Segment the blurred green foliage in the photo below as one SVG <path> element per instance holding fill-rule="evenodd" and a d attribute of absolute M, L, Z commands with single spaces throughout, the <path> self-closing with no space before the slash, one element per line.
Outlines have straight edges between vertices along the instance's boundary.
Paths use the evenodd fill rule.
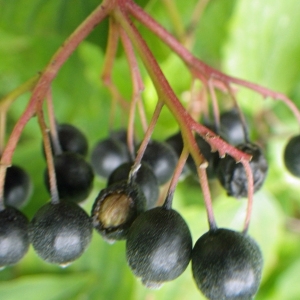
<path fill-rule="evenodd" d="M 203 60 L 233 76 L 253 81 L 284 93 L 300 104 L 300 69 L 297 63 L 300 58 L 299 12 L 300 4 L 298 0 L 239 0 L 210 0 L 195 30 L 195 42 L 192 52 Z M 251 91 L 239 88 L 238 100 L 249 121 L 252 138 L 263 145 L 270 165 L 268 177 L 262 190 L 256 194 L 250 233 L 258 242 L 263 252 L 265 263 L 262 285 L 255 299 L 262 300 L 300 300 L 300 289 L 297 283 L 300 270 L 300 197 L 299 181 L 288 174 L 282 162 L 282 151 L 288 138 L 297 133 L 298 127 L 289 110 L 281 102 L 265 99 Z M 74 299 L 95 299 L 161 300 L 204 299 L 196 288 L 189 267 L 180 278 L 167 284 L 158 291 L 147 290 L 132 275 L 126 263 L 124 242 L 108 245 L 95 233 L 91 245 L 81 258 L 66 269 L 47 264 L 37 257 L 32 248 L 21 262 L 0 272 L 0 299 L 6 300 L 25 299 L 61 300 Z M 4 95 L 43 69 L 60 44 L 100 2 L 95 0 L 84 1 L 0 0 L 0 95 Z M 91 149 L 96 141 L 108 135 L 110 96 L 99 79 L 104 56 L 107 33 L 107 23 L 103 22 L 87 40 L 82 43 L 62 68 L 52 86 L 56 117 L 59 122 L 69 122 L 79 127 L 88 137 Z M 30 219 L 39 207 L 50 199 L 42 182 L 45 163 L 41 153 L 41 137 L 36 118 L 32 118 L 26 127 L 12 161 L 22 166 L 29 172 L 34 183 L 33 197 L 23 210 Z M 189 224 L 194 241 L 208 229 L 201 191 L 197 182 L 190 178 L 179 184 L 175 194 L 174 207 L 179 210 Z M 140 26 L 141 32 L 156 56 L 171 85 L 181 100 L 190 88 L 190 75 L 181 61 L 174 54 L 146 29 Z M 211 187 L 214 200 L 215 215 L 219 226 L 241 230 L 247 202 L 228 198 L 217 183 L 213 182 Z M 131 87 L 127 63 L 121 51 L 116 60 L 113 74 L 115 82 L 124 96 L 130 100 Z M 171 17 L 163 1 L 139 1 L 152 16 L 174 33 Z M 178 130 L 177 123 L 165 108 L 154 133 L 154 137 L 161 140 Z M 30 95 L 27 93 L 17 99 L 9 111 L 7 137 L 16 121 L 24 110 Z M 188 27 L 197 0 L 186 1 L 175 0 L 184 28 Z M 146 90 L 143 95 L 149 119 L 156 103 L 156 95 L 149 78 L 142 68 Z M 83 206 L 89 212 L 96 194 L 106 185 L 104 181 L 96 178 L 94 191 Z M 126 125 L 126 120 L 120 111 L 114 128 Z M 233 104 L 225 97 L 220 103 L 221 109 L 226 109 Z"/>

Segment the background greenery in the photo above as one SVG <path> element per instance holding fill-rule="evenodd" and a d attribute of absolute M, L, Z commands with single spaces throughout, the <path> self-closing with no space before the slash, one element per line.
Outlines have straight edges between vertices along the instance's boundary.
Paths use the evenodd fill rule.
<path fill-rule="evenodd" d="M 234 76 L 249 80 L 287 94 L 300 106 L 300 47 L 299 22 L 300 2 L 296 0 L 211 0 L 197 26 L 195 43 L 192 52 L 206 62 Z M 300 270 L 300 198 L 300 181 L 287 173 L 282 161 L 283 148 L 289 137 L 298 133 L 298 125 L 283 103 L 265 99 L 250 91 L 239 89 L 238 99 L 251 127 L 251 138 L 265 147 L 265 152 L 270 164 L 268 177 L 262 190 L 256 194 L 250 233 L 258 242 L 263 252 L 265 263 L 262 285 L 256 299 L 271 300 L 300 300 L 300 286 L 298 282 Z M 190 268 L 179 278 L 156 291 L 147 290 L 132 275 L 125 261 L 124 241 L 108 246 L 98 234 L 94 233 L 93 241 L 82 257 L 66 269 L 50 265 L 39 259 L 32 249 L 19 264 L 2 270 L 0 274 L 0 298 L 4 300 L 27 299 L 59 300 L 64 299 L 104 299 L 163 300 L 203 299 L 193 281 Z M 57 48 L 72 31 L 98 4 L 98 0 L 11 0 L 0 0 L 0 95 L 4 95 L 43 69 Z M 91 149 L 98 139 L 108 136 L 108 120 L 110 104 L 110 95 L 99 80 L 106 38 L 107 23 L 105 21 L 77 50 L 62 68 L 53 84 L 53 91 L 56 115 L 59 122 L 69 122 L 81 128 L 89 138 Z M 30 174 L 34 183 L 33 197 L 23 210 L 30 219 L 36 210 L 49 199 L 43 183 L 44 160 L 41 153 L 41 136 L 35 117 L 27 125 L 13 158 L 13 162 L 23 166 Z M 208 229 L 200 188 L 194 179 L 190 178 L 180 183 L 176 192 L 174 204 L 189 224 L 194 241 Z M 182 62 L 145 29 L 140 28 L 179 98 L 184 99 L 184 95 L 189 89 L 190 77 Z M 245 200 L 237 201 L 226 196 L 217 183 L 212 182 L 212 191 L 217 222 L 221 226 L 239 230 L 242 226 L 246 204 Z M 114 68 L 114 79 L 124 96 L 129 98 L 131 92 L 126 61 L 121 50 Z M 174 31 L 168 11 L 161 1 L 138 1 L 152 15 L 172 32 Z M 177 126 L 170 114 L 165 109 L 154 133 L 155 138 L 162 140 L 177 130 Z M 14 103 L 9 112 L 7 136 L 27 104 L 30 94 L 25 94 Z M 180 12 L 184 26 L 188 26 L 196 1 L 174 0 Z M 156 96 L 150 81 L 146 74 L 144 78 L 146 89 L 143 95 L 149 118 L 155 104 Z M 89 212 L 94 198 L 106 182 L 96 179 L 94 191 L 83 206 Z M 220 97 L 221 108 L 226 109 L 233 104 L 225 97 Z M 119 128 L 125 120 L 119 118 L 114 127 Z"/>

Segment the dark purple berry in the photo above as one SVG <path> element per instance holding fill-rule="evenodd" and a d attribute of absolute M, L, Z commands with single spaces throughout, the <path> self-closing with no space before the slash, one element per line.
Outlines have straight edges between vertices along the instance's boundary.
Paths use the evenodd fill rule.
<path fill-rule="evenodd" d="M 210 300 L 252 300 L 257 291 L 260 283 L 263 263 L 262 255 L 258 245 L 252 238 L 245 234 L 226 229 L 216 229 L 208 232 L 201 236 L 196 243 L 193 249 L 192 256 L 192 272 L 197 285 L 201 292 Z"/>
<path fill-rule="evenodd" d="M 47 262 L 64 266 L 67 265 L 80 257 L 87 248 L 91 240 L 92 234 L 92 226 L 91 219 L 83 209 L 75 203 L 65 201 L 56 204 L 48 203 L 41 207 L 34 216 L 30 224 L 30 238 L 35 251 L 41 258 Z"/>
<path fill-rule="evenodd" d="M 139 187 L 143 192 L 146 199 L 146 209 L 153 208 L 156 204 L 159 194 L 159 188 L 157 180 L 152 170 L 148 164 L 142 163 L 140 167 L 132 179 Z M 125 163 L 120 166 L 109 176 L 108 181 L 108 186 L 114 183 L 124 180 L 128 180 L 129 172 L 130 174 L 132 163 Z"/>
<path fill-rule="evenodd" d="M 129 230 L 126 242 L 126 251 L 127 261 L 134 274 L 141 279 L 143 284 L 150 288 L 159 288 L 164 282 L 173 280 L 182 274 L 188 265 L 191 258 L 192 246 L 192 238 L 188 227 L 186 223 L 179 213 L 172 209 L 167 209 L 163 207 L 156 207 L 141 214 L 133 223 Z"/>
<path fill-rule="evenodd" d="M 94 203 L 91 213 L 94 227 L 103 237 L 103 238 L 109 242 L 113 242 L 116 240 L 126 239 L 129 228 L 138 215 L 145 210 L 146 202 L 145 196 L 137 184 L 133 182 L 129 183 L 125 180 L 113 184 L 102 190 L 101 190 Z"/>
<path fill-rule="evenodd" d="M 27 172 L 22 168 L 13 164 L 11 167 L 7 168 L 4 187 L 4 202 L 6 206 L 12 206 L 18 208 L 24 206 L 29 199 L 32 191 L 32 183 L 30 178 Z"/>
<path fill-rule="evenodd" d="M 62 149 L 63 152 L 71 152 L 79 154 L 83 156 L 86 156 L 88 151 L 88 142 L 86 136 L 76 127 L 70 124 L 58 124 L 57 129 L 60 145 Z"/>
<path fill-rule="evenodd" d="M 167 183 L 171 178 L 175 169 L 178 160 L 175 152 L 170 145 L 164 142 L 160 142 L 152 140 L 147 146 L 142 160 L 143 161 L 149 164 L 153 171 L 158 181 L 159 185 Z"/>
<path fill-rule="evenodd" d="M 287 144 L 284 151 L 284 162 L 286 167 L 290 173 L 297 177 L 300 177 L 300 134 L 296 136 L 292 137 Z"/>
<path fill-rule="evenodd" d="M 246 174 L 244 167 L 242 163 L 237 163 L 231 156 L 227 155 L 226 157 L 220 160 L 217 171 L 217 175 L 220 182 L 227 192 L 228 195 L 238 198 L 247 196 L 248 188 L 248 182 Z M 254 193 L 261 188 L 263 184 L 267 174 L 268 166 L 267 161 L 262 152 L 259 146 L 251 143 L 245 143 L 237 146 L 238 149 L 253 156 L 250 162 L 250 166 L 253 174 L 254 186 Z"/>
<path fill-rule="evenodd" d="M 245 134 L 243 124 L 240 118 L 238 110 L 234 108 L 234 109 L 224 112 L 220 115 L 220 136 L 229 143 L 233 145 L 237 145 L 245 142 Z"/>
<path fill-rule="evenodd" d="M 8 206 L 0 212 L 0 268 L 10 265 L 16 264 L 17 262 L 21 260 L 28 250 L 30 242 L 29 243 L 28 226 L 29 222 L 26 216 L 18 210 L 16 208 Z"/>
<path fill-rule="evenodd" d="M 110 138 L 118 141 L 122 143 L 127 147 L 127 130 L 125 129 L 119 129 L 117 130 L 111 131 L 109 135 Z"/>
<path fill-rule="evenodd" d="M 58 192 L 61 200 L 68 200 L 76 202 L 80 202 L 86 199 L 90 193 L 92 189 L 94 176 L 93 171 L 90 165 L 85 160 L 82 156 L 75 153 L 67 152 L 66 152 L 54 157 L 54 162 Z M 49 192 L 50 188 L 48 169 L 46 169 L 45 174 L 45 183 Z"/>
<path fill-rule="evenodd" d="M 128 152 L 127 146 L 123 143 L 117 139 L 113 138 L 107 138 L 109 139 L 102 140 L 97 143 L 93 149 L 91 156 L 91 164 L 94 170 L 97 175 L 104 178 L 108 178 L 111 173 L 118 167 L 122 164 L 129 161 L 130 158 Z"/>

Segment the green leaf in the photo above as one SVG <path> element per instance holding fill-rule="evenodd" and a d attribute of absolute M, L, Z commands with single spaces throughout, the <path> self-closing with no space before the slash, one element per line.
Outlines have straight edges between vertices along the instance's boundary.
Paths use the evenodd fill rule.
<path fill-rule="evenodd" d="M 295 63 L 300 57 L 300 40 L 295 38 L 295 34 L 298 30 L 300 26 L 300 21 L 298 14 L 300 7 L 300 2 L 296 0 L 285 1 L 279 0 L 244 0 L 238 2 L 232 21 L 230 35 L 227 46 L 224 52 L 224 68 L 232 74 L 250 80 L 283 92 L 288 92 L 294 84 L 300 73 L 299 67 Z"/>
<path fill-rule="evenodd" d="M 300 27 L 300 20 L 298 14 L 300 7 L 300 2 L 296 0 L 267 0 L 263 1 L 257 0 L 243 0 L 238 2 L 232 18 L 231 26 L 227 44 L 223 49 L 224 53 L 223 67 L 225 71 L 234 76 L 249 80 L 272 89 L 285 93 L 289 93 L 297 82 L 300 74 L 300 70 L 296 62 L 300 60 L 300 40 L 296 34 Z M 251 111 L 262 107 L 261 97 L 252 92 L 245 92 L 239 93 L 239 98 L 242 98 L 241 102 Z M 272 102 L 268 105 L 274 106 Z"/>
<path fill-rule="evenodd" d="M 91 273 L 78 273 L 76 274 L 54 275 L 40 274 L 21 277 L 13 280 L 0 283 L 0 291 L 1 299 L 10 300 L 22 299 L 25 300 L 37 300 L 41 299 L 45 300 L 80 299 L 84 294 L 86 289 L 88 289 L 95 281 L 95 276 Z"/>
<path fill-rule="evenodd" d="M 59 36 L 64 39 L 75 30 L 78 25 L 101 3 L 97 0 L 77 0 L 73 1 L 67 0 L 55 1 L 31 0 L 30 6 L 27 0 L 18 0 L 10 1 L 0 0 L 0 5 L 1 9 L 0 16 L 0 26 L 6 30 L 15 33 L 25 35 L 52 36 L 54 35 Z M 104 48 L 106 44 L 107 30 L 108 26 L 108 22 L 102 22 L 88 38 L 91 41 Z M 75 7 L 79 9 L 74 9 Z"/>
<path fill-rule="evenodd" d="M 220 63 L 222 56 L 222 47 L 224 43 L 225 43 L 230 32 L 228 26 L 232 16 L 233 11 L 237 1 L 235 0 L 217 0 L 213 1 L 209 1 L 208 4 L 207 9 L 205 9 L 197 27 L 196 32 L 196 36 L 195 45 L 193 51 L 194 54 L 202 59 L 207 63 L 213 66 L 218 67 Z"/>
<path fill-rule="evenodd" d="M 292 265 L 288 268 L 281 274 L 276 282 L 275 288 L 274 292 L 272 296 L 272 300 L 282 300 L 280 299 L 289 300 L 295 300 L 299 299 L 300 291 L 299 279 L 300 267 L 300 260 L 296 260 L 298 261 L 294 261 Z"/>

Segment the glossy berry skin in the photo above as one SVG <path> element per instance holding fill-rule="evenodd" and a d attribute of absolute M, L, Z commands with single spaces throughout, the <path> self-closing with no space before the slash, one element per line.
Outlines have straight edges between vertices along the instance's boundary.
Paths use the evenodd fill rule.
<path fill-rule="evenodd" d="M 192 256 L 192 270 L 195 281 L 201 292 L 210 300 L 249 300 L 253 298 L 257 291 L 260 283 L 263 263 L 262 255 L 258 245 L 252 238 L 245 234 L 226 229 L 216 229 L 208 232 L 201 236 L 196 243 L 193 249 Z"/>
<path fill-rule="evenodd" d="M 58 124 L 57 129 L 60 145 L 62 149 L 63 152 L 71 152 L 79 154 L 83 156 L 86 156 L 88 151 L 88 142 L 86 136 L 76 127 L 70 124 Z"/>
<path fill-rule="evenodd" d="M 127 147 L 127 130 L 124 128 L 116 130 L 110 132 L 110 138 L 118 141 L 122 143 Z"/>
<path fill-rule="evenodd" d="M 236 145 L 241 144 L 245 142 L 245 134 L 242 122 L 241 120 L 237 109 L 233 108 L 233 109 L 223 112 L 220 116 L 220 136 L 229 143 L 233 145 Z"/>
<path fill-rule="evenodd" d="M 231 156 L 227 155 L 225 158 L 221 159 L 218 165 L 217 175 L 219 180 L 222 185 L 226 190 L 228 195 L 238 198 L 245 197 L 247 196 L 248 188 L 248 183 L 244 167 L 241 163 L 237 163 Z M 267 160 L 264 156 L 260 147 L 252 143 L 245 143 L 237 146 L 238 149 L 253 156 L 250 162 L 250 166 L 253 174 L 254 186 L 254 192 L 258 191 L 262 186 L 266 177 L 268 168 Z"/>
<path fill-rule="evenodd" d="M 164 282 L 173 280 L 182 274 L 188 265 L 191 258 L 192 246 L 192 238 L 188 227 L 181 215 L 174 210 L 161 207 L 156 207 L 141 214 L 133 223 L 128 233 L 126 244 L 126 253 L 127 261 L 134 274 L 141 279 L 143 284 L 150 288 L 159 288 Z"/>
<path fill-rule="evenodd" d="M 28 232 L 28 226 L 29 222 L 26 216 L 18 210 L 16 208 L 8 206 L 0 212 L 0 268 L 10 265 L 16 264 L 19 260 L 20 261 L 27 252 L 30 244 Z"/>
<path fill-rule="evenodd" d="M 4 202 L 6 206 L 11 206 L 19 208 L 25 205 L 29 199 L 32 191 L 32 183 L 30 178 L 27 172 L 22 168 L 13 164 L 11 167 L 7 168 L 4 187 Z"/>
<path fill-rule="evenodd" d="M 34 216 L 30 224 L 30 238 L 35 251 L 41 258 L 47 262 L 64 266 L 72 262 L 82 255 L 87 248 L 91 240 L 92 234 L 92 224 L 90 218 L 82 208 L 75 203 L 65 201 L 56 204 L 48 203 L 41 207 Z"/>
<path fill-rule="evenodd" d="M 299 156 L 300 150 L 300 134 L 296 136 L 292 137 L 287 144 L 284 151 L 284 162 L 286 167 L 290 173 L 297 177 L 300 177 L 300 154 Z"/>
<path fill-rule="evenodd" d="M 103 178 L 107 179 L 112 172 L 118 167 L 122 164 L 130 160 L 126 144 L 115 138 L 107 138 L 109 139 L 102 140 L 97 143 L 93 149 L 91 156 L 91 164 L 95 173 L 99 176 Z"/>
<path fill-rule="evenodd" d="M 68 200 L 76 202 L 80 202 L 86 199 L 91 191 L 93 186 L 94 173 L 91 167 L 85 160 L 82 156 L 75 153 L 67 152 L 66 152 L 54 157 L 54 163 L 56 175 L 57 186 L 59 195 L 62 201 Z M 50 192 L 49 176 L 47 168 L 45 174 L 45 183 L 48 190 Z"/>
<path fill-rule="evenodd" d="M 152 140 L 149 143 L 146 148 L 142 161 L 150 165 L 158 181 L 159 185 L 162 185 L 168 182 L 171 178 L 175 169 L 178 160 L 175 152 L 170 145 L 166 143 Z"/>
<path fill-rule="evenodd" d="M 117 182 L 100 191 L 93 205 L 91 214 L 94 227 L 97 231 L 107 242 L 112 243 L 118 240 L 126 239 L 130 226 L 137 217 L 140 214 L 146 209 L 146 200 L 143 193 L 137 184 L 133 182 L 129 183 L 125 180 Z"/>
<path fill-rule="evenodd" d="M 146 201 L 146 209 L 153 208 L 156 204 L 159 194 L 159 188 L 157 180 L 152 170 L 148 164 L 142 163 L 136 174 L 133 177 L 133 181 L 137 184 L 144 194 Z M 123 180 L 127 180 L 131 169 L 132 163 L 125 163 L 120 166 L 109 176 L 107 186 L 112 184 Z"/>

